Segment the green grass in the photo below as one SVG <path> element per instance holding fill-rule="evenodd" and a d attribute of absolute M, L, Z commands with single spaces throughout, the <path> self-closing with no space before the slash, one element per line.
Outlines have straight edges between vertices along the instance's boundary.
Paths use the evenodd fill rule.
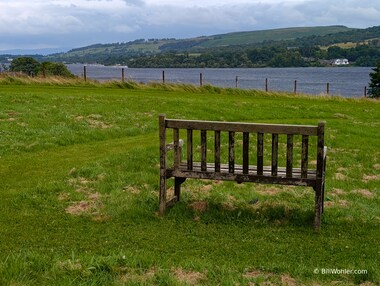
<path fill-rule="evenodd" d="M 146 86 L 133 83 L 91 83 L 6 78 L 0 81 L 0 285 L 245 285 L 269 282 L 275 285 L 353 285 L 357 284 L 376 285 L 380 284 L 380 250 L 378 240 L 380 236 L 380 134 L 380 101 L 361 99 L 346 99 L 337 97 L 309 96 L 204 87 L 153 84 Z M 328 148 L 326 206 L 320 234 L 313 231 L 313 189 L 251 184 L 190 180 L 183 184 L 183 199 L 162 218 L 157 216 L 159 179 L 158 116 L 161 112 L 172 118 L 299 124 L 316 124 L 321 120 L 326 120 L 326 144 Z M 323 269 L 366 269 L 368 274 L 322 274 Z M 248 204 L 253 198 L 260 201 L 254 205 Z"/>

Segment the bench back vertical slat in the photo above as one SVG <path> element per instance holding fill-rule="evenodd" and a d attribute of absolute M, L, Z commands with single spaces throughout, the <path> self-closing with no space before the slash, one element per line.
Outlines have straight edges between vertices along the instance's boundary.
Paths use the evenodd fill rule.
<path fill-rule="evenodd" d="M 309 136 L 307 135 L 302 135 L 302 146 L 301 165 L 301 178 L 307 178 L 308 166 L 308 148 Z"/>
<path fill-rule="evenodd" d="M 278 134 L 272 134 L 272 158 L 271 175 L 273 176 L 277 176 L 278 172 Z"/>
<path fill-rule="evenodd" d="M 179 130 L 180 129 L 177 128 L 173 129 L 173 133 L 174 151 L 174 167 L 177 168 L 179 167 L 181 159 L 181 155 L 179 143 Z"/>
<path fill-rule="evenodd" d="M 235 167 L 235 132 L 231 131 L 229 131 L 229 173 L 234 173 Z"/>
<path fill-rule="evenodd" d="M 295 137 L 291 134 L 288 134 L 287 137 L 287 144 L 286 163 L 286 177 L 291 178 L 292 178 L 293 174 L 292 175 L 293 165 L 293 137 Z"/>
<path fill-rule="evenodd" d="M 243 132 L 243 174 L 248 174 L 249 172 L 249 133 L 247 132 Z"/>
<path fill-rule="evenodd" d="M 322 178 L 322 174 L 324 173 L 324 168 L 323 164 L 324 160 L 324 130 L 325 124 L 324 122 L 320 122 L 318 125 L 318 129 L 317 133 L 318 133 L 317 152 L 317 178 Z"/>
<path fill-rule="evenodd" d="M 191 129 L 187 129 L 187 169 L 191 171 L 192 169 L 193 171 L 193 130 Z"/>
<path fill-rule="evenodd" d="M 221 132 L 217 130 L 217 131 L 214 132 L 214 154 L 215 172 L 220 172 L 220 166 L 221 162 L 220 155 L 221 157 L 220 148 L 220 140 Z"/>
<path fill-rule="evenodd" d="M 201 171 L 207 171 L 207 131 L 205 130 L 201 130 Z"/>
<path fill-rule="evenodd" d="M 257 175 L 263 175 L 263 170 L 264 152 L 264 134 L 259 132 L 258 134 L 257 132 Z"/>

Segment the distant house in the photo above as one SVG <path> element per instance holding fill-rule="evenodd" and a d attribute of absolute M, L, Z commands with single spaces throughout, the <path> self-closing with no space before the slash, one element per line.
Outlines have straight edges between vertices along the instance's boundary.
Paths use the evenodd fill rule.
<path fill-rule="evenodd" d="M 333 60 L 332 64 L 335 65 L 349 65 L 349 63 L 348 59 L 336 59 L 334 60 Z"/>

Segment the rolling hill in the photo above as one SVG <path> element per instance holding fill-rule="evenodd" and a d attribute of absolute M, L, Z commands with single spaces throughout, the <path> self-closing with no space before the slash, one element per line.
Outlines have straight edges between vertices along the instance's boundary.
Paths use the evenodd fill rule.
<path fill-rule="evenodd" d="M 109 57 L 128 56 L 130 57 L 155 54 L 172 51 L 184 51 L 216 48 L 229 46 L 252 45 L 270 41 L 289 41 L 311 36 L 322 36 L 345 32 L 355 31 L 354 29 L 343 26 L 327 26 L 323 27 L 308 27 L 288 28 L 267 30 L 239 32 L 185 39 L 140 39 L 133 41 L 124 43 L 102 44 L 97 44 L 76 49 L 73 49 L 65 53 L 59 53 L 45 57 L 47 60 L 79 62 L 85 61 L 90 62 L 102 62 Z"/>

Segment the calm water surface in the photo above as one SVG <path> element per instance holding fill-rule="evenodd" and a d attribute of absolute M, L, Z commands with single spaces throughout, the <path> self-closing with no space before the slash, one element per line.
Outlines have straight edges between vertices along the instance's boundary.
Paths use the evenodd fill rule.
<path fill-rule="evenodd" d="M 369 74 L 373 69 L 369 67 L 323 67 L 321 68 L 228 68 L 222 69 L 200 68 L 190 68 L 186 69 L 176 68 L 163 69 L 137 68 L 125 68 L 125 79 L 140 82 L 162 82 L 162 74 L 165 70 L 165 82 L 169 83 L 188 83 L 200 85 L 200 75 L 202 72 L 203 83 L 221 87 L 228 87 L 233 88 L 237 86 L 243 89 L 265 89 L 265 80 L 268 79 L 268 86 L 269 90 L 294 92 L 294 82 L 297 81 L 297 93 L 317 94 L 326 93 L 327 89 L 327 83 L 329 83 L 329 91 L 331 95 L 340 95 L 348 97 L 360 97 L 364 95 L 364 89 L 370 81 Z M 121 80 L 122 71 L 122 67 L 94 65 L 86 65 L 87 77 L 101 81 L 110 80 Z M 68 67 L 73 73 L 79 76 L 83 76 L 84 68 L 83 64 L 69 64 Z"/>

